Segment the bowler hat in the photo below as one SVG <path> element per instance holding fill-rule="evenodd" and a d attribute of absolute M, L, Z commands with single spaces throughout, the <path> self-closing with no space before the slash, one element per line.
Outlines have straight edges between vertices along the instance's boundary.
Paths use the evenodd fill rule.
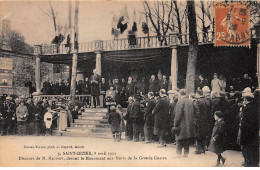
<path fill-rule="evenodd" d="M 217 117 L 222 118 L 224 117 L 223 113 L 220 111 L 216 111 L 215 114 Z"/>

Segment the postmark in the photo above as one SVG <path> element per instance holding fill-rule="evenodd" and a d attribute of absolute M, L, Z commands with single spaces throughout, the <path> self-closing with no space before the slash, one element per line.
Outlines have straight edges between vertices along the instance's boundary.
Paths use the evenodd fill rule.
<path fill-rule="evenodd" d="M 214 45 L 217 46 L 234 46 L 238 47 L 243 46 L 243 47 L 248 46 L 250 46 L 250 33 L 249 26 L 250 28 L 249 21 L 249 5 L 246 3 L 216 3 L 215 6 L 215 40 Z"/>

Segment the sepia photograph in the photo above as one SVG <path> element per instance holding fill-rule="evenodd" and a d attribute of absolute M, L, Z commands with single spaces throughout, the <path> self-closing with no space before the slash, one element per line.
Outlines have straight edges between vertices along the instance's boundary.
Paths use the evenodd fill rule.
<path fill-rule="evenodd" d="M 19 0 L 0 0 L 0 167 L 259 167 L 259 145 L 260 133 L 259 123 L 260 104 L 260 0 Z"/>

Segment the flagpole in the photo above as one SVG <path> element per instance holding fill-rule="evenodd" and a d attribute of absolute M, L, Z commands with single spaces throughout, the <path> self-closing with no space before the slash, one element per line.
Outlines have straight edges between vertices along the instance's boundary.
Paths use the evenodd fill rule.
<path fill-rule="evenodd" d="M 146 22 L 148 29 L 148 45 L 150 48 L 150 44 L 149 31 L 148 20 L 147 13 L 146 16 Z"/>

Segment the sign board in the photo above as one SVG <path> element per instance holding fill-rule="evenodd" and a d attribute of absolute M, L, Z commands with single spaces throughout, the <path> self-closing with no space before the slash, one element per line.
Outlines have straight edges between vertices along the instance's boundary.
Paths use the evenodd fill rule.
<path fill-rule="evenodd" d="M 4 57 L 0 57 L 0 70 L 12 70 L 13 68 L 13 58 Z"/>

